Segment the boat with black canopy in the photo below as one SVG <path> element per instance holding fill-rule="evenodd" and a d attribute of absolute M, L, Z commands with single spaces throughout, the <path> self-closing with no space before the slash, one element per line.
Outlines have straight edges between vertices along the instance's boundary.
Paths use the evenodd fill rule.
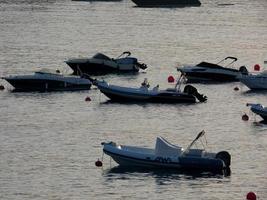
<path fill-rule="evenodd" d="M 233 67 L 234 64 L 237 60 L 237 58 L 229 56 L 225 58 L 216 64 L 207 62 L 202 62 L 196 65 L 185 65 L 177 68 L 177 70 L 184 74 L 188 81 L 189 82 L 200 82 L 204 83 L 209 82 L 230 82 L 239 81 L 239 77 L 243 74 L 248 74 L 248 71 L 245 66 L 241 66 L 238 70 Z M 226 62 L 229 61 L 231 62 Z"/>

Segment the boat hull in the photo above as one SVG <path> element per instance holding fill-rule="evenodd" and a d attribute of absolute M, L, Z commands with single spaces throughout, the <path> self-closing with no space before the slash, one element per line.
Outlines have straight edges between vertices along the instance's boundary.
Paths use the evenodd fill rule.
<path fill-rule="evenodd" d="M 132 0 L 137 6 L 142 7 L 178 7 L 195 6 L 200 6 L 201 4 L 201 2 L 197 0 Z"/>
<path fill-rule="evenodd" d="M 243 76 L 240 78 L 240 82 L 241 82 L 245 85 L 252 90 L 267 90 L 267 76 L 247 75 L 249 76 Z"/>
<path fill-rule="evenodd" d="M 113 101 L 120 102 L 140 102 L 169 103 L 194 103 L 196 102 L 196 98 L 192 95 L 187 94 L 183 93 L 170 93 L 166 92 L 162 93 L 154 93 L 154 94 L 143 92 L 144 93 L 130 91 L 126 91 L 121 89 L 120 90 L 115 88 L 110 87 L 101 85 L 102 84 L 98 84 L 97 86 L 101 92 Z"/>
<path fill-rule="evenodd" d="M 70 91 L 85 90 L 89 90 L 91 86 L 91 84 L 90 83 L 82 84 L 78 84 L 67 82 L 56 80 L 48 80 L 42 79 L 44 80 L 36 79 L 19 79 L 9 78 L 5 78 L 6 82 L 7 80 L 15 89 L 13 90 L 18 92 L 37 91 L 43 92 L 56 91 Z"/>
<path fill-rule="evenodd" d="M 135 167 L 153 169 L 173 169 L 189 171 L 198 171 L 217 172 L 221 173 L 225 170 L 225 166 L 222 160 L 218 159 L 191 157 L 186 156 L 184 157 L 177 157 L 176 161 L 172 161 L 164 158 L 159 159 L 159 156 L 155 159 L 148 157 L 141 158 L 115 153 L 111 151 L 104 148 L 103 150 L 105 154 L 109 155 L 113 160 L 121 166 L 124 167 Z"/>
<path fill-rule="evenodd" d="M 188 82 L 224 82 L 235 82 L 239 81 L 238 77 L 239 73 L 230 73 L 228 72 L 224 73 L 206 72 L 184 72 Z"/>
<path fill-rule="evenodd" d="M 267 108 L 263 108 L 261 105 L 257 104 L 256 104 L 252 106 L 251 107 L 251 111 L 256 114 L 260 116 L 264 121 L 267 121 Z"/>

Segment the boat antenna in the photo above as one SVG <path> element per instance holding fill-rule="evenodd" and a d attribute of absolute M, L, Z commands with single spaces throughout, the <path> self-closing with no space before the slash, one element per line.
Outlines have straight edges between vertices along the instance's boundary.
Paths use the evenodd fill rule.
<path fill-rule="evenodd" d="M 204 136 L 205 132 L 203 129 L 200 133 L 198 133 L 197 137 L 190 143 L 183 153 L 183 154 L 187 152 L 188 152 L 189 149 L 194 145 L 197 140 L 203 136 Z"/>
<path fill-rule="evenodd" d="M 184 74 L 182 72 L 179 78 L 176 83 L 175 88 L 176 91 L 180 91 L 181 84 L 181 82 L 182 84 L 181 79 L 184 78 Z"/>

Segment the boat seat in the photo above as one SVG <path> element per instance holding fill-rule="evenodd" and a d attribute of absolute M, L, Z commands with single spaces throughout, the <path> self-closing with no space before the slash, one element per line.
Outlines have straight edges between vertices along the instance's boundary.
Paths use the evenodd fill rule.
<path fill-rule="evenodd" d="M 172 144 L 168 142 L 168 141 L 161 137 L 157 137 L 155 148 L 155 155 L 158 156 L 167 157 L 171 157 L 175 156 L 176 157 L 180 155 L 182 151 L 182 148 L 178 146 Z"/>

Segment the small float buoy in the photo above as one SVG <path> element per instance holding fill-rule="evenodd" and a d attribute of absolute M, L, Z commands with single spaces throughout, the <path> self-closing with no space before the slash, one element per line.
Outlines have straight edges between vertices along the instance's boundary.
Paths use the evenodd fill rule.
<path fill-rule="evenodd" d="M 2 85 L 0 85 L 0 90 L 4 90 L 6 88 Z"/>
<path fill-rule="evenodd" d="M 171 83 L 173 83 L 175 81 L 174 77 L 170 75 L 168 78 L 168 82 Z"/>
<path fill-rule="evenodd" d="M 88 95 L 85 99 L 85 101 L 91 101 L 91 99 Z"/>
<path fill-rule="evenodd" d="M 243 114 L 245 115 L 242 115 L 242 120 L 244 121 L 248 121 L 249 120 L 249 116 L 247 114 Z"/>
<path fill-rule="evenodd" d="M 98 167 L 102 167 L 103 164 L 102 163 L 99 159 L 95 162 L 95 165 Z"/>
<path fill-rule="evenodd" d="M 234 89 L 236 91 L 240 90 L 238 89 L 240 88 L 236 86 Z"/>
<path fill-rule="evenodd" d="M 247 197 L 246 195 L 247 200 L 256 200 L 257 198 L 255 193 L 254 192 L 251 192 L 247 193 Z"/>
<path fill-rule="evenodd" d="M 254 67 L 254 71 L 260 71 L 260 65 L 259 64 L 255 64 Z"/>

